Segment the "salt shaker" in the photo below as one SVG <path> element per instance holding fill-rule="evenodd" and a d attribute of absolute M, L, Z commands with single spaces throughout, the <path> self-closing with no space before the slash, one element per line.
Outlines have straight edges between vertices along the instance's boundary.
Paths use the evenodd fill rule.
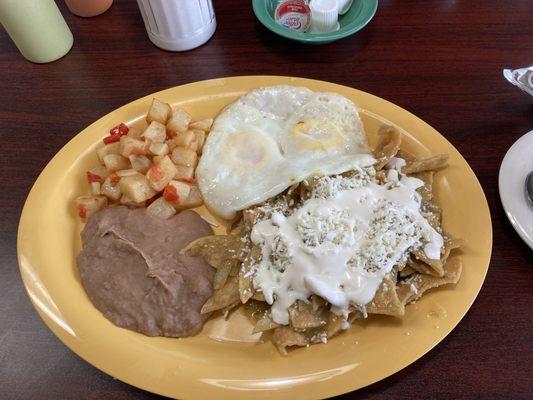
<path fill-rule="evenodd" d="M 171 51 L 186 51 L 197 47 L 208 41 L 214 33 L 216 28 L 216 20 L 213 7 L 211 0 L 137 0 L 140 11 L 150 40 L 157 46 L 163 49 Z"/>

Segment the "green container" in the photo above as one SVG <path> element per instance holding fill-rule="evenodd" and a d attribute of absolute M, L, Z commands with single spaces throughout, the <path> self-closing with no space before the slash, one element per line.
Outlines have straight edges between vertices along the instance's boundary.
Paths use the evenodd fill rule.
<path fill-rule="evenodd" d="M 277 23 L 274 18 L 275 9 L 280 0 L 253 0 L 253 9 L 256 16 L 263 25 L 273 32 L 286 38 L 309 44 L 326 44 L 343 38 L 351 35 L 363 28 L 372 19 L 376 12 L 378 4 L 378 0 L 354 0 L 353 4 L 346 14 L 339 16 L 340 29 L 333 32 L 315 34 L 298 32 L 285 27 Z"/>

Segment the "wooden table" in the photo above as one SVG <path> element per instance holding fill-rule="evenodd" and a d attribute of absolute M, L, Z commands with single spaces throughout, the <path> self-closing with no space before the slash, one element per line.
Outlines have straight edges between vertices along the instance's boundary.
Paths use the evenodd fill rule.
<path fill-rule="evenodd" d="M 207 45 L 186 53 L 163 52 L 149 42 L 135 1 L 118 1 L 106 14 L 89 20 L 71 16 L 61 2 L 61 8 L 76 40 L 69 55 L 52 64 L 38 65 L 25 61 L 4 32 L 0 33 L 1 162 L 0 285 L 0 399 L 149 399 L 158 397 L 119 382 L 87 364 L 59 342 L 36 315 L 23 288 L 16 259 L 16 232 L 22 205 L 35 179 L 52 156 L 71 138 L 96 119 L 122 105 L 154 91 L 194 81 L 227 76 L 253 74 L 291 75 L 320 79 L 351 86 L 392 101 L 427 121 L 451 141 L 474 169 L 487 195 L 493 220 L 494 246 L 491 266 L 481 293 L 466 317 L 448 337 L 426 356 L 392 377 L 341 398 L 397 399 L 402 398 L 447 398 L 520 399 L 531 398 L 533 387 L 533 253 L 520 239 L 506 219 L 497 192 L 498 169 L 505 152 L 516 139 L 533 128 L 533 98 L 507 83 L 502 76 L 503 67 L 520 67 L 533 63 L 533 1 L 468 0 L 381 1 L 376 17 L 364 30 L 349 38 L 326 46 L 304 46 L 278 37 L 256 22 L 249 1 L 215 1 L 219 29 Z"/>

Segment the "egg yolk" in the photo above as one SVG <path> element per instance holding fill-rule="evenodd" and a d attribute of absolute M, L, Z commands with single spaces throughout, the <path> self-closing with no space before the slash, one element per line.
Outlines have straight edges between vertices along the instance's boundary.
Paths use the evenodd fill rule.
<path fill-rule="evenodd" d="M 297 122 L 291 129 L 290 138 L 291 142 L 298 148 L 309 150 L 315 150 L 326 151 L 333 148 L 339 148 L 344 141 L 342 135 L 335 125 L 326 120 L 310 119 L 312 120 L 301 121 Z"/>
<path fill-rule="evenodd" d="M 233 170 L 239 170 L 248 171 L 258 169 L 264 166 L 271 157 L 270 150 L 271 145 L 263 135 L 255 132 L 240 132 L 232 135 L 225 141 L 224 146 L 225 150 L 224 153 L 225 164 L 230 166 Z"/>

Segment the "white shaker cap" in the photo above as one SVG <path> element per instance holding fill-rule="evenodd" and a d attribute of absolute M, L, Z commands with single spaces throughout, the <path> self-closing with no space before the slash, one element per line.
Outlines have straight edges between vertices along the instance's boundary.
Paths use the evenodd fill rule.
<path fill-rule="evenodd" d="M 140 11 L 150 40 L 157 46 L 163 49 L 171 51 L 183 51 L 192 49 L 201 45 L 208 41 L 214 33 L 216 28 L 216 20 L 213 7 L 211 0 L 137 0 Z"/>
<path fill-rule="evenodd" d="M 338 4 L 337 0 L 312 0 L 309 6 L 311 10 L 311 33 L 321 33 L 330 32 L 338 29 Z"/>

